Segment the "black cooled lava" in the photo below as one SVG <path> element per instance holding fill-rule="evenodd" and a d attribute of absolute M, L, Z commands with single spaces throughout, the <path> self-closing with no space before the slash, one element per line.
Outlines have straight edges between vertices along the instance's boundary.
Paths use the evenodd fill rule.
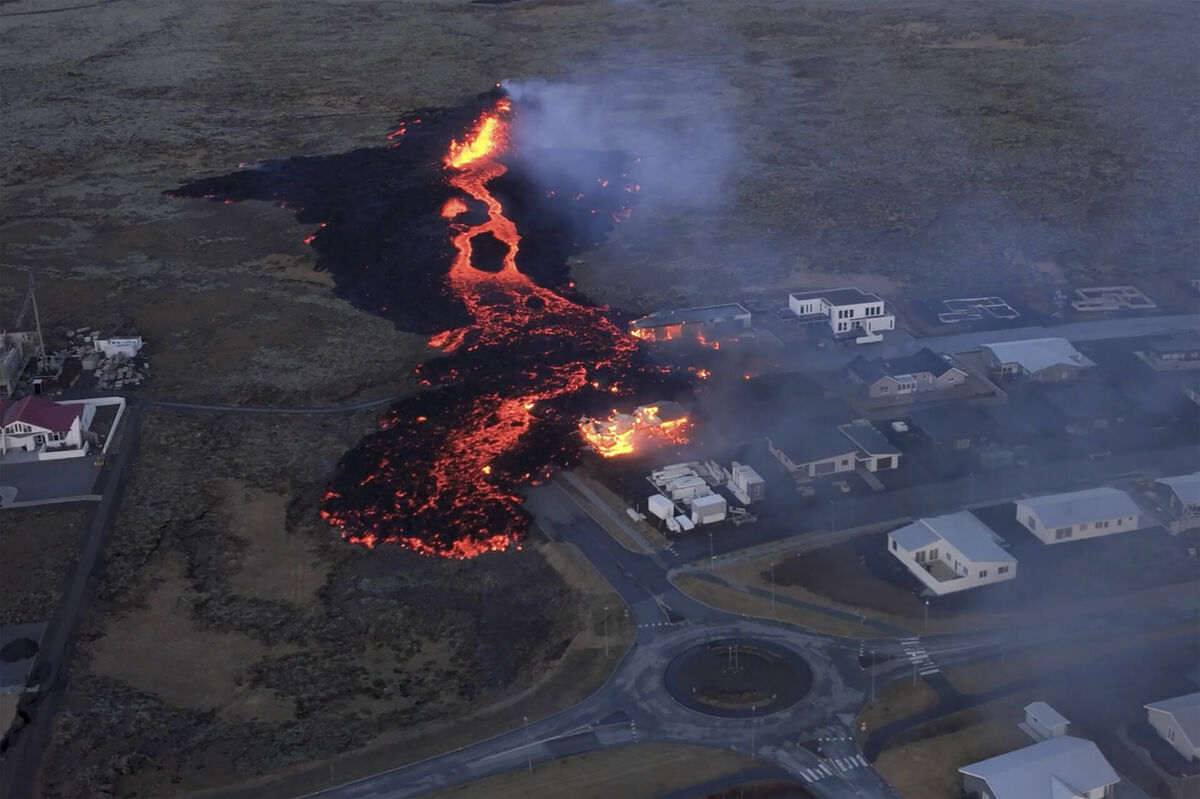
<path fill-rule="evenodd" d="M 621 153 L 521 149 L 508 135 L 520 107 L 498 89 L 457 108 L 426 110 L 405 117 L 387 145 L 328 156 L 298 157 L 255 164 L 228 175 L 196 181 L 171 192 L 170 196 L 230 201 L 267 200 L 293 210 L 300 222 L 321 224 L 308 241 L 316 252 L 318 267 L 331 271 L 339 296 L 406 329 L 431 335 L 430 344 L 443 352 L 416 368 L 427 389 L 394 405 L 381 429 L 342 457 L 320 513 L 351 542 L 372 546 L 379 542 L 397 543 L 425 554 L 465 557 L 509 547 L 524 534 L 529 520 L 519 504 L 521 487 L 578 457 L 582 443 L 575 426 L 579 414 L 611 409 L 617 398 L 638 396 L 669 397 L 684 389 L 689 377 L 652 365 L 637 341 L 626 335 L 607 309 L 594 306 L 572 290 L 566 263 L 569 255 L 597 245 L 628 212 L 637 187 L 628 176 L 635 160 Z"/>

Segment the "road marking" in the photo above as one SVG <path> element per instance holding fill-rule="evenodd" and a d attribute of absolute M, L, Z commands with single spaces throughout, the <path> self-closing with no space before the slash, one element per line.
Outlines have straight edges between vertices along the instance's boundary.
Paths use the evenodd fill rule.
<path fill-rule="evenodd" d="M 855 758 L 861 766 L 866 767 L 869 765 L 862 754 L 857 754 Z"/>
<path fill-rule="evenodd" d="M 809 782 L 815 782 L 823 779 L 823 775 L 818 771 L 807 769 L 809 768 L 804 768 L 803 770 Z"/>
<path fill-rule="evenodd" d="M 822 772 L 824 772 L 825 776 L 832 776 L 834 772 L 825 765 L 826 764 L 821 764 L 819 767 Z"/>
<path fill-rule="evenodd" d="M 940 672 L 940 669 L 936 667 L 931 668 L 919 670 L 919 674 L 925 676 L 936 673 Z"/>

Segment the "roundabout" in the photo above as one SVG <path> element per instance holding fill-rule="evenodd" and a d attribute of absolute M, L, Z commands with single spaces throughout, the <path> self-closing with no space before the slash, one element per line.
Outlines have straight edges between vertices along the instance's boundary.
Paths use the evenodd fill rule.
<path fill-rule="evenodd" d="M 672 698 L 689 709 L 710 715 L 727 718 L 761 717 L 789 709 L 809 693 L 813 682 L 813 672 L 807 661 L 796 652 L 778 643 L 755 638 L 726 638 L 695 645 L 674 657 L 665 670 L 665 685 Z"/>

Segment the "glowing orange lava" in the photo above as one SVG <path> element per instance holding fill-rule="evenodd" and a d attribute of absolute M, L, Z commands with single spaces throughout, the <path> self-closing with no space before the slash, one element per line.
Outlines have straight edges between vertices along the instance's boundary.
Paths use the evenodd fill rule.
<path fill-rule="evenodd" d="M 462 214 L 467 212 L 468 208 L 466 204 L 461 198 L 454 197 L 446 201 L 440 212 L 441 216 L 448 219 L 452 219 Z"/>

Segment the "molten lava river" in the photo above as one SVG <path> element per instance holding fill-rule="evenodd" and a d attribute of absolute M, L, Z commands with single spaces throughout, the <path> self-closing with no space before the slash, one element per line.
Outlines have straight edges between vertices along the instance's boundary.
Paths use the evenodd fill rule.
<path fill-rule="evenodd" d="M 426 332 L 436 355 L 416 368 L 424 390 L 393 405 L 378 430 L 342 457 L 319 512 L 348 541 L 370 547 L 389 542 L 424 554 L 464 558 L 517 545 L 529 525 L 520 497 L 522 487 L 547 477 L 553 467 L 572 464 L 586 444 L 605 456 L 626 454 L 652 441 L 681 442 L 686 436 L 686 417 L 661 418 L 656 405 L 637 406 L 636 396 L 654 400 L 687 390 L 689 376 L 654 365 L 608 309 L 592 305 L 574 291 L 566 269 L 567 256 L 599 243 L 629 211 L 637 187 L 628 177 L 635 160 L 621 153 L 521 149 L 513 139 L 513 121 L 521 109 L 498 89 L 460 108 L 427 110 L 410 116 L 389 137 L 391 145 L 332 156 L 298 158 L 247 165 L 230 175 L 198 181 L 169 192 L 169 196 L 270 200 L 296 211 L 299 221 L 319 225 L 306 241 L 317 251 L 318 267 L 331 270 L 340 296 L 407 329 Z M 605 419 L 586 415 L 603 410 Z"/>

